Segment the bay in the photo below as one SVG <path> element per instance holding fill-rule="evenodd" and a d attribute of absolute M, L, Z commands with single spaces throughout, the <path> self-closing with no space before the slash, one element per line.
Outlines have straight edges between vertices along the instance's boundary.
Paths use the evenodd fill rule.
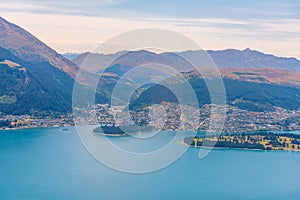
<path fill-rule="evenodd" d="M 0 131 L 0 199 L 128 199 L 132 200 L 139 199 L 203 199 L 207 200 L 220 199 L 262 199 L 266 200 L 289 199 L 300 199 L 300 153 L 283 151 L 255 151 L 247 150 L 215 149 L 204 159 L 198 159 L 199 149 L 189 148 L 183 156 L 171 165 L 159 171 L 143 174 L 132 174 L 116 171 L 105 166 L 93 158 L 84 147 L 76 133 L 75 128 L 71 127 L 67 132 L 59 128 L 28 129 L 20 130 Z M 132 142 L 130 138 L 117 138 L 110 138 L 115 143 L 135 149 L 147 147 Z M 162 137 L 157 137 L 157 144 L 162 145 Z M 166 142 L 170 135 L 166 133 Z"/>

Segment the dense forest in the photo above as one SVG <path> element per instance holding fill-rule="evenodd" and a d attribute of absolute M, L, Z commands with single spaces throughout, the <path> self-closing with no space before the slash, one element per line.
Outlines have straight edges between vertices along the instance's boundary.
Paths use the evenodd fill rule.
<path fill-rule="evenodd" d="M 0 96 L 2 99 L 0 112 L 8 114 L 28 114 L 32 111 L 42 111 L 67 112 L 71 111 L 72 99 L 72 92 L 74 80 L 66 74 L 53 66 L 47 62 L 27 62 L 20 59 L 13 55 L 5 49 L 0 48 L 0 62 L 7 60 L 11 61 L 19 65 L 19 66 L 12 67 L 6 64 L 0 64 Z"/>
<path fill-rule="evenodd" d="M 276 85 L 272 84 L 249 82 L 235 80 L 224 78 L 223 80 L 225 88 L 227 101 L 228 104 L 236 106 L 239 108 L 244 110 L 261 112 L 268 111 L 272 111 L 274 108 L 274 106 L 285 108 L 291 110 L 296 110 L 300 108 L 300 90 L 299 88 Z M 171 90 L 164 86 L 160 85 L 156 85 L 149 88 L 145 91 L 136 99 L 131 101 L 130 108 L 133 109 L 138 109 L 146 105 L 160 103 L 163 101 L 169 102 L 173 102 L 177 103 L 178 100 Z M 205 104 L 210 104 L 210 96 L 204 80 L 199 77 L 192 77 L 189 81 L 197 96 L 199 105 L 200 107 Z M 172 87 L 181 87 L 175 84 L 179 84 L 174 82 Z M 179 97 L 182 98 L 187 98 L 185 97 Z"/>

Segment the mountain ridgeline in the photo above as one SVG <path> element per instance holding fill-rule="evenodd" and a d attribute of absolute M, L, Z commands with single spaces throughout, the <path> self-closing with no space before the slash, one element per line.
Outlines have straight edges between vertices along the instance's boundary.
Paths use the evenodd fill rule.
<path fill-rule="evenodd" d="M 221 69 L 228 68 L 246 68 L 250 69 L 255 68 L 267 68 L 287 70 L 293 71 L 300 72 L 300 61 L 295 58 L 278 57 L 270 54 L 266 54 L 258 51 L 247 48 L 243 50 L 229 49 L 216 51 L 208 50 L 207 52 L 215 63 L 217 67 Z M 186 51 L 178 54 L 190 60 L 196 60 L 194 56 L 197 56 L 197 51 Z M 198 65 L 200 66 L 203 64 L 199 63 Z"/>
<path fill-rule="evenodd" d="M 94 71 L 99 71 L 103 70 L 108 66 L 119 64 L 123 66 L 135 66 L 142 65 L 146 63 L 155 63 L 166 64 L 181 72 L 186 72 L 192 70 L 192 67 L 185 60 L 191 61 L 197 67 L 207 66 L 207 63 L 205 59 L 199 59 L 199 55 L 209 55 L 215 64 L 220 69 L 232 68 L 245 69 L 279 69 L 300 72 L 300 60 L 293 58 L 279 57 L 269 54 L 265 54 L 255 50 L 248 49 L 242 50 L 230 49 L 215 51 L 209 50 L 205 52 L 201 50 L 178 52 L 169 52 L 157 54 L 155 53 L 143 50 L 139 51 L 121 51 L 114 54 L 85 53 L 80 55 L 73 59 L 73 62 L 80 66 L 84 61 L 88 61 L 85 66 Z"/>
<path fill-rule="evenodd" d="M 77 65 L 64 57 L 48 46 L 30 33 L 24 29 L 12 23 L 11 23 L 0 17 L 0 46 L 12 52 L 16 56 L 26 61 L 33 62 L 49 62 L 53 66 L 63 71 L 69 75 L 74 78 L 78 69 Z"/>

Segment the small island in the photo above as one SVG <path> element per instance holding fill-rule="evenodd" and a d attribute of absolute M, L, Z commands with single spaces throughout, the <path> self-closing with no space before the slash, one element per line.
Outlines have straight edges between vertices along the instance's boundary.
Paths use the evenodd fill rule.
<path fill-rule="evenodd" d="M 214 148 L 212 147 L 221 148 L 231 148 L 242 149 L 265 150 L 281 150 L 296 151 L 300 151 L 300 135 L 293 134 L 289 133 L 284 133 L 262 132 L 257 132 L 253 133 L 239 133 L 231 134 L 213 135 L 199 136 L 191 137 L 187 137 L 184 139 L 184 143 L 195 147 Z"/>
<path fill-rule="evenodd" d="M 147 126 L 131 125 L 125 125 L 121 126 L 109 125 L 111 126 L 106 125 L 105 126 L 101 126 L 94 129 L 93 132 L 93 133 L 98 134 L 109 136 L 121 136 L 132 135 L 137 133 L 146 132 L 151 132 L 155 130 L 155 128 L 151 126 Z"/>

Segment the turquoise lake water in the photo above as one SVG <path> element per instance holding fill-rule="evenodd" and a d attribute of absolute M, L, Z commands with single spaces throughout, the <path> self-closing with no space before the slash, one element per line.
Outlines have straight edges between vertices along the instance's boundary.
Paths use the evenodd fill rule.
<path fill-rule="evenodd" d="M 275 200 L 279 199 L 300 200 L 300 152 L 231 150 L 225 149 L 213 150 L 206 158 L 199 160 L 198 155 L 199 149 L 189 148 L 181 158 L 168 167 L 158 171 L 146 174 L 129 174 L 116 171 L 105 166 L 94 159 L 85 149 L 76 133 L 74 127 L 65 132 L 60 128 L 50 128 L 46 129 L 35 129 L 8 131 L 0 131 L 0 199 L 82 199 L 86 200 L 93 199 L 128 199 L 132 200 L 151 199 L 202 199 L 209 200 L 216 199 L 229 200 L 254 199 Z M 116 143 L 131 144 L 130 139 L 112 138 Z"/>

